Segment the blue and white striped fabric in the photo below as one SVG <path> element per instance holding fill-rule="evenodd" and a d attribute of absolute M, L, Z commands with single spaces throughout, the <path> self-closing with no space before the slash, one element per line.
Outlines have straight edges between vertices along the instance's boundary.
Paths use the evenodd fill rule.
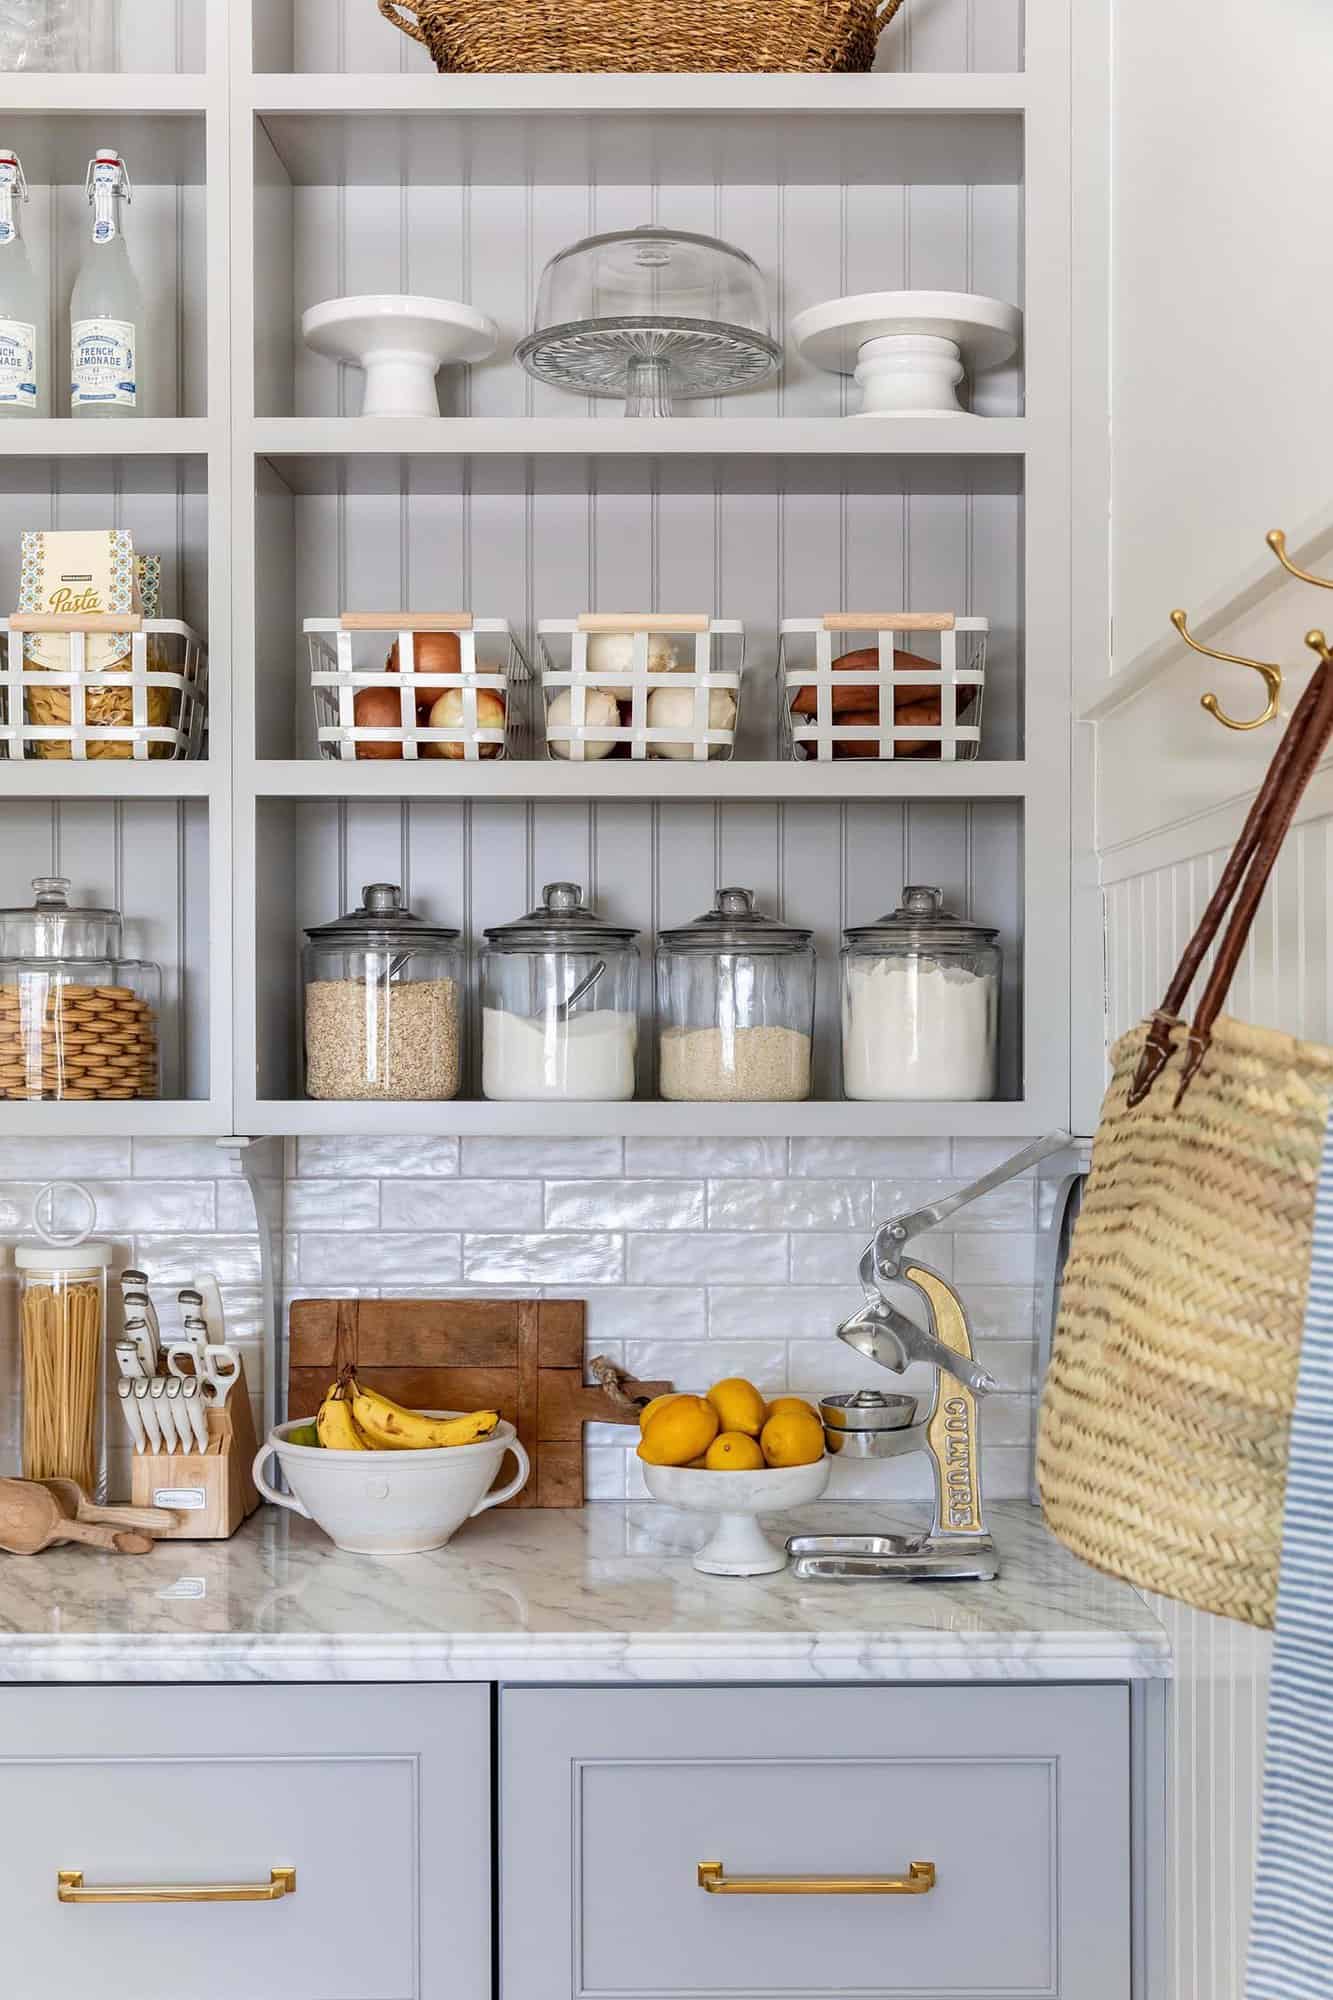
<path fill-rule="evenodd" d="M 1333 1130 L 1325 1141 L 1316 1209 L 1313 1253 L 1297 1398 L 1292 1424 L 1276 1623 L 1276 1642 L 1269 1716 L 1261 1837 L 1248 1968 L 1247 2000 L 1329 2000 L 1333 1992 L 1333 1533 L 1333 1172 Z"/>

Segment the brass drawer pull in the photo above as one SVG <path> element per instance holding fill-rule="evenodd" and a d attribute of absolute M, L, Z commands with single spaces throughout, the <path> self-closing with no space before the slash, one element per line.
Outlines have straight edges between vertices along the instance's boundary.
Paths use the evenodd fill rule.
<path fill-rule="evenodd" d="M 907 1876 L 765 1876 L 726 1878 L 723 1862 L 710 1861 L 698 1863 L 698 1886 L 712 1894 L 781 1895 L 918 1895 L 930 1892 L 936 1886 L 936 1864 L 931 1861 L 912 1861 Z"/>
<path fill-rule="evenodd" d="M 85 1887 L 82 1870 L 65 1870 L 58 1873 L 58 1901 L 70 1904 L 101 1904 L 274 1902 L 296 1893 L 296 1871 L 294 1867 L 274 1867 L 267 1884 L 174 1885 Z"/>

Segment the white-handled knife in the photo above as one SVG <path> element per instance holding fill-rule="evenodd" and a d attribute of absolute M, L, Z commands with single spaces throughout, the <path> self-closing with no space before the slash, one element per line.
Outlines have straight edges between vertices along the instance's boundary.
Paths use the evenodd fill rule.
<path fill-rule="evenodd" d="M 164 1448 L 157 1408 L 150 1394 L 152 1384 L 145 1378 L 140 1378 L 133 1385 L 136 1404 L 144 1424 L 148 1440 L 148 1450 L 154 1454 L 160 1453 Z"/>
<path fill-rule="evenodd" d="M 127 1338 L 116 1342 L 114 1350 L 119 1376 L 123 1379 L 131 1382 L 141 1378 L 147 1378 L 140 1349 L 133 1339 Z"/>
<path fill-rule="evenodd" d="M 121 1273 L 122 1299 L 127 1327 L 130 1320 L 143 1320 L 146 1337 L 147 1356 L 145 1372 L 150 1376 L 159 1373 L 161 1342 L 159 1320 L 149 1289 L 147 1273 L 137 1268 L 129 1268 Z"/>
<path fill-rule="evenodd" d="M 169 1454 L 174 1453 L 178 1443 L 175 1426 L 166 1397 L 167 1377 L 154 1377 L 149 1384 L 149 1407 L 156 1417 L 162 1437 L 162 1449 Z"/>
<path fill-rule="evenodd" d="M 201 1387 L 197 1380 L 192 1379 L 181 1383 L 181 1401 L 193 1434 L 195 1446 L 199 1452 L 206 1452 L 209 1444 L 207 1417 L 203 1402 Z"/>
<path fill-rule="evenodd" d="M 182 1451 L 188 1453 L 194 1449 L 194 1438 L 193 1431 L 181 1400 L 182 1385 L 179 1380 L 167 1379 L 165 1386 L 162 1402 Z"/>
<path fill-rule="evenodd" d="M 148 1440 L 143 1417 L 135 1396 L 135 1379 L 125 1378 L 118 1381 L 117 1390 L 121 1408 L 135 1446 L 136 1453 L 141 1454 L 147 1450 Z"/>

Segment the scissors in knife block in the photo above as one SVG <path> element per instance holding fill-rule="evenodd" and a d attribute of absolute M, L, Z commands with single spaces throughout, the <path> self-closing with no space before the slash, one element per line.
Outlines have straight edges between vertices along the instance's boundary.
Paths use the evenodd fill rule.
<path fill-rule="evenodd" d="M 200 1394 L 211 1407 L 223 1408 L 240 1372 L 240 1359 L 234 1347 L 228 1342 L 212 1343 L 191 1337 L 169 1341 L 166 1351 L 167 1374 L 182 1381 L 198 1380 Z"/>

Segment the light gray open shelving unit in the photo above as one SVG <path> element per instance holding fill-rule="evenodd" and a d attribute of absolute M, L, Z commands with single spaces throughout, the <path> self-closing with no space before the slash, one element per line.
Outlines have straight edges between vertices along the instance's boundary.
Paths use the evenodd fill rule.
<path fill-rule="evenodd" d="M 208 631 L 212 753 L 198 765 L 0 764 L 0 901 L 21 897 L 31 874 L 59 866 L 84 894 L 119 901 L 144 953 L 167 964 L 168 1102 L 0 1107 L 4 1134 L 419 1132 L 1022 1135 L 1070 1122 L 1073 995 L 1095 1003 L 1099 980 L 1070 912 L 1087 840 L 1070 764 L 1076 508 L 1105 512 L 1103 469 L 1072 423 L 1081 289 L 1070 225 L 1082 167 L 1070 107 L 1070 0 L 974 0 L 904 11 L 870 77 L 442 77 L 363 0 L 127 0 L 116 75 L 0 79 L 1 140 L 19 144 L 51 228 L 53 299 L 66 292 L 76 188 L 91 145 L 121 144 L 143 192 L 129 218 L 168 362 L 144 421 L 16 423 L 0 438 L 0 594 L 10 603 L 21 527 L 123 521 L 167 559 L 167 607 Z M 298 1097 L 301 926 L 333 917 L 373 878 L 404 881 L 412 906 L 478 936 L 563 874 L 583 879 L 603 907 L 644 930 L 644 1021 L 651 1028 L 651 933 L 707 906 L 717 879 L 741 880 L 815 930 L 821 957 L 817 1099 L 805 1105 L 741 1106 L 329 1105 Z M 511 360 L 547 256 L 581 234 L 656 218 L 719 233 L 749 249 L 773 280 L 775 324 L 818 297 L 900 283 L 998 292 L 1025 307 L 1024 356 L 980 387 L 975 414 L 952 422 L 849 422 L 847 387 L 789 355 L 776 385 L 669 422 L 637 423 L 529 381 Z M 508 617 L 529 646 L 535 618 L 648 603 L 744 618 L 749 660 L 738 759 L 714 764 L 331 764 L 314 759 L 301 620 L 341 609 L 447 604 Z M 851 1106 L 838 1098 L 836 956 L 839 929 L 893 905 L 904 879 L 928 880 L 1002 931 L 1007 966 L 1002 1103 Z M 900 604 L 991 617 L 985 763 L 796 766 L 780 760 L 774 668 L 779 617 Z M 355 417 L 359 387 L 299 342 L 300 310 L 320 297 L 376 289 L 443 291 L 491 311 L 506 337 L 493 364 L 444 380 L 444 416 L 407 426 Z"/>

